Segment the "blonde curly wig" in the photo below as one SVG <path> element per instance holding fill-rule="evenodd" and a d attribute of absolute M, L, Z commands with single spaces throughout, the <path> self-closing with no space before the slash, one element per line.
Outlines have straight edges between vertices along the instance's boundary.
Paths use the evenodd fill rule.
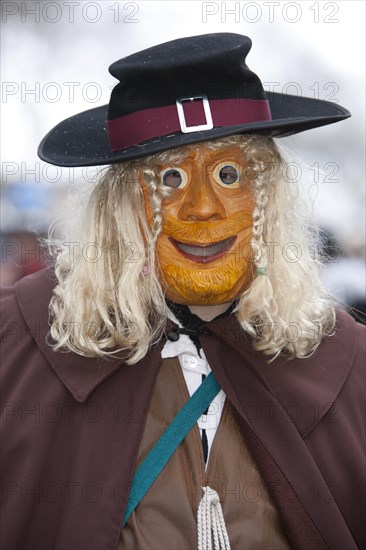
<path fill-rule="evenodd" d="M 166 322 L 166 306 L 155 258 L 155 244 L 162 227 L 162 201 L 169 191 L 161 185 L 158 166 L 175 164 L 186 157 L 191 145 L 141 159 L 109 166 L 93 189 L 86 206 L 81 236 L 73 240 L 74 246 L 70 249 L 70 242 L 56 242 L 50 233 L 48 245 L 56 245 L 57 254 L 55 271 L 58 282 L 50 306 L 51 330 L 54 350 L 70 350 L 85 356 L 105 356 L 123 352 L 129 363 L 135 363 L 145 356 L 151 344 L 161 338 Z M 252 251 L 257 275 L 238 301 L 235 311 L 242 329 L 252 336 L 255 348 L 274 358 L 283 351 L 290 357 L 306 357 L 315 351 L 323 336 L 333 330 L 335 319 L 334 305 L 319 277 L 319 262 L 313 253 L 316 248 L 316 234 L 299 198 L 299 190 L 294 181 L 284 176 L 286 162 L 273 139 L 261 136 L 246 136 L 242 135 L 204 142 L 212 150 L 236 145 L 241 148 L 247 161 L 247 178 L 251 183 L 256 205 L 253 214 Z M 143 197 L 139 181 L 139 173 L 142 169 L 149 190 L 153 215 L 153 223 L 151 229 L 147 221 Z"/>

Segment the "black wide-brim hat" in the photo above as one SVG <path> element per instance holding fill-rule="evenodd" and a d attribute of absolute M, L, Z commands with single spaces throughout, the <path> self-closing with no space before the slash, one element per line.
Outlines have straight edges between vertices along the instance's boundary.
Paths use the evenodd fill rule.
<path fill-rule="evenodd" d="M 38 154 L 41 159 L 52 164 L 69 167 L 103 165 L 130 160 L 181 146 L 230 135 L 248 133 L 262 134 L 278 137 L 293 134 L 340 121 L 350 116 L 349 111 L 337 104 L 322 100 L 264 91 L 261 81 L 246 65 L 246 57 L 251 48 L 251 41 L 248 37 L 231 33 L 216 33 L 178 39 L 144 50 L 117 61 L 109 67 L 109 72 L 120 81 L 113 89 L 109 104 L 82 112 L 61 122 L 46 135 L 39 146 Z"/>

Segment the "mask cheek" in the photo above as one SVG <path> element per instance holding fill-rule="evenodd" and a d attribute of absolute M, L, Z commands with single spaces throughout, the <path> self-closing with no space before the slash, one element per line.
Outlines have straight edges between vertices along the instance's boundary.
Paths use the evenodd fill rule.
<path fill-rule="evenodd" d="M 165 266 L 172 263 L 176 263 L 179 259 L 175 257 L 176 252 L 167 235 L 163 233 L 160 233 L 157 240 L 156 247 L 156 255 L 158 263 L 161 269 L 164 269 Z"/>

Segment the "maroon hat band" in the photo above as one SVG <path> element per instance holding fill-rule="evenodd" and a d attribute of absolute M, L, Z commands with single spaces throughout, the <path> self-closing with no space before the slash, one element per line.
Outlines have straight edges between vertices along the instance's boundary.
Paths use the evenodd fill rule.
<path fill-rule="evenodd" d="M 147 140 L 179 132 L 188 133 L 220 127 L 226 127 L 255 122 L 268 121 L 272 119 L 268 100 L 246 99 L 235 98 L 231 99 L 209 100 L 204 96 L 179 100 L 176 105 L 172 105 L 141 110 L 118 118 L 107 121 L 109 139 L 112 150 L 116 151 L 139 144 Z"/>

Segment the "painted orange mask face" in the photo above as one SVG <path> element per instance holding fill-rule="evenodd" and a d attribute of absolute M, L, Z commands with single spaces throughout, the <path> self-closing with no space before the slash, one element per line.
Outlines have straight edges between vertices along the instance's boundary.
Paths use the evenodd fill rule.
<path fill-rule="evenodd" d="M 252 282 L 251 257 L 252 220 L 254 203 L 249 183 L 245 178 L 245 170 L 243 154 L 238 147 L 228 147 L 215 152 L 202 145 L 197 145 L 182 162 L 169 166 L 158 167 L 162 184 L 171 189 L 170 196 L 163 201 L 163 230 L 157 240 L 157 255 L 166 296 L 175 302 L 190 305 L 212 305 L 234 301 Z M 143 185 L 148 217 L 151 222 L 152 217 L 149 196 L 145 185 Z"/>

